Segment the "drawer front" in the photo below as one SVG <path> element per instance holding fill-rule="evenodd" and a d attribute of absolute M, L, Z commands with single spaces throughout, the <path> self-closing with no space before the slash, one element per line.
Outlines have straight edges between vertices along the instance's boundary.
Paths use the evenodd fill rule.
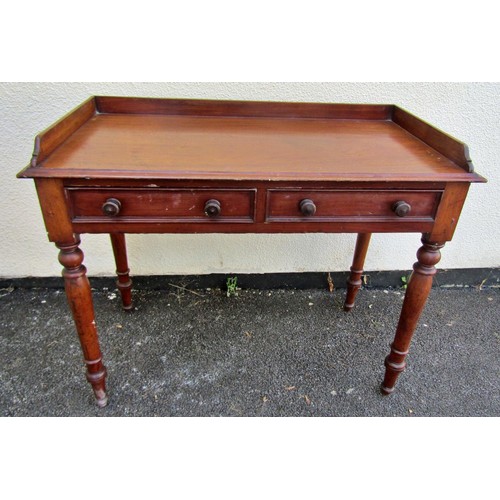
<path fill-rule="evenodd" d="M 266 222 L 307 222 L 380 221 L 380 222 L 409 220 L 416 221 L 433 221 L 441 197 L 442 191 L 396 190 L 316 190 L 312 191 L 302 190 L 271 190 L 267 191 Z"/>
<path fill-rule="evenodd" d="M 111 188 L 66 188 L 72 212 L 73 221 L 101 222 L 106 221 L 136 221 L 197 223 L 238 222 L 253 222 L 255 209 L 255 190 L 249 189 L 182 189 L 158 188 L 154 189 L 140 188 L 127 189 Z"/>

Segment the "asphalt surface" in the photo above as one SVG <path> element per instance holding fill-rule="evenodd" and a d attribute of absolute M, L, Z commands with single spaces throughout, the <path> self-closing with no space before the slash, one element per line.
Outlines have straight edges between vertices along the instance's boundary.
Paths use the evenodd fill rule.
<path fill-rule="evenodd" d="M 109 405 L 101 410 L 94 403 L 92 391 L 85 379 L 81 352 L 63 290 L 45 289 L 0 289 L 0 415 L 5 416 L 453 416 L 500 416 L 500 290 L 491 288 L 433 289 L 412 343 L 406 371 L 400 376 L 395 394 L 383 396 L 378 392 L 384 369 L 383 363 L 396 326 L 404 290 L 360 290 L 354 311 L 346 315 L 341 308 L 345 290 L 328 291 L 318 290 L 239 290 L 238 296 L 228 297 L 223 290 L 191 290 L 188 283 L 185 289 L 171 287 L 166 290 L 136 290 L 133 295 L 138 309 L 131 313 L 122 312 L 116 290 L 94 289 L 96 317 L 106 369 Z"/>

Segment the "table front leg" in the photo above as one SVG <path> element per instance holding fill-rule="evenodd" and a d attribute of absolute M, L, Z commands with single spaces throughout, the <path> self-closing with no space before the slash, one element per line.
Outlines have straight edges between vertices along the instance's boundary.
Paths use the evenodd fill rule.
<path fill-rule="evenodd" d="M 355 298 L 362 284 L 361 277 L 363 273 L 363 268 L 371 237 L 371 233 L 359 233 L 357 238 L 353 260 L 353 263 L 350 269 L 350 275 L 347 281 L 347 293 L 344 305 L 344 311 L 348 312 L 353 308 L 354 304 Z"/>
<path fill-rule="evenodd" d="M 131 293 L 132 286 L 132 282 L 129 276 L 130 271 L 128 265 L 125 237 L 124 233 L 111 233 L 110 235 L 116 266 L 116 273 L 118 278 L 117 285 L 121 295 L 123 308 L 126 311 L 130 311 L 133 309 Z"/>
<path fill-rule="evenodd" d="M 401 372 L 404 371 L 406 365 L 405 361 L 414 332 L 432 286 L 433 278 L 437 271 L 435 266 L 441 258 L 440 249 L 444 247 L 444 242 L 430 242 L 423 236 L 422 241 L 423 245 L 417 252 L 418 261 L 414 264 L 412 274 L 408 283 L 400 317 L 394 340 L 391 346 L 391 350 L 385 361 L 386 370 L 384 380 L 381 387 L 382 393 L 387 395 L 393 392 L 396 381 Z"/>
<path fill-rule="evenodd" d="M 103 364 L 95 321 L 95 317 L 90 285 L 86 273 L 86 268 L 82 264 L 84 255 L 79 247 L 80 241 L 77 236 L 72 243 L 55 243 L 60 250 L 59 257 L 60 263 L 64 266 L 63 273 L 65 284 L 65 289 L 71 312 L 75 323 L 87 369 L 86 377 L 92 386 L 96 397 L 98 407 L 104 407 L 107 403 L 107 399 L 105 386 L 106 370 Z"/>

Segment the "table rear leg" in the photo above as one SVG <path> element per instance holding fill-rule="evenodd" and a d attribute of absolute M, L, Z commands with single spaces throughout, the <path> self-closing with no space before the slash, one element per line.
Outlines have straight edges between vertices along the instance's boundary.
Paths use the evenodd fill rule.
<path fill-rule="evenodd" d="M 103 407 L 107 405 L 107 400 L 105 384 L 106 370 L 103 364 L 96 327 L 94 310 L 90 285 L 86 275 L 86 268 L 82 265 L 83 259 L 83 253 L 79 247 L 80 241 L 77 236 L 72 243 L 55 243 L 60 250 L 59 255 L 59 262 L 64 266 L 63 273 L 66 294 L 78 334 L 87 370 L 86 376 L 94 391 L 98 406 Z"/>
<path fill-rule="evenodd" d="M 387 395 L 393 392 L 398 377 L 404 370 L 406 365 L 405 361 L 414 332 L 432 286 L 433 278 L 437 271 L 435 266 L 441 258 L 440 249 L 444 247 L 444 243 L 426 241 L 425 236 L 422 240 L 423 245 L 417 252 L 417 261 L 413 267 L 413 272 L 408 283 L 400 317 L 394 340 L 391 346 L 391 351 L 385 361 L 386 370 L 384 380 L 381 387 L 382 393 Z"/>
<path fill-rule="evenodd" d="M 352 267 L 350 269 L 350 275 L 347 281 L 347 293 L 344 308 L 346 312 L 350 311 L 354 306 L 355 298 L 362 284 L 361 277 L 363 273 L 363 268 L 371 237 L 371 233 L 360 233 L 357 237 Z"/>
<path fill-rule="evenodd" d="M 132 282 L 129 276 L 129 272 L 126 247 L 125 236 L 123 233 L 111 233 L 110 236 L 111 241 L 116 264 L 116 273 L 118 277 L 117 283 L 116 283 L 121 295 L 123 308 L 125 311 L 129 311 L 133 309 L 131 293 L 132 289 Z"/>

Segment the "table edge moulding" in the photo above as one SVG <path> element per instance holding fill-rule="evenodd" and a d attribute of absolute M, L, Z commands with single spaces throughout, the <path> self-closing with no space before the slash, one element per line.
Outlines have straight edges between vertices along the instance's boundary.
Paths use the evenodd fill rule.
<path fill-rule="evenodd" d="M 17 177 L 34 179 L 49 240 L 57 245 L 69 305 L 79 338 L 90 384 L 100 407 L 107 405 L 106 372 L 99 343 L 91 291 L 80 247 L 81 233 L 109 233 L 116 264 L 117 284 L 125 311 L 133 309 L 125 233 L 357 233 L 344 310 L 350 312 L 361 283 L 364 263 L 372 233 L 421 232 L 423 241 L 407 287 L 397 330 L 385 363 L 385 376 L 381 387 L 383 395 L 393 392 L 399 374 L 403 371 L 411 340 L 430 290 L 443 245 L 452 238 L 471 183 L 487 181 L 475 172 L 466 145 L 395 105 L 231 101 L 93 96 L 37 136 L 31 162 Z"/>

